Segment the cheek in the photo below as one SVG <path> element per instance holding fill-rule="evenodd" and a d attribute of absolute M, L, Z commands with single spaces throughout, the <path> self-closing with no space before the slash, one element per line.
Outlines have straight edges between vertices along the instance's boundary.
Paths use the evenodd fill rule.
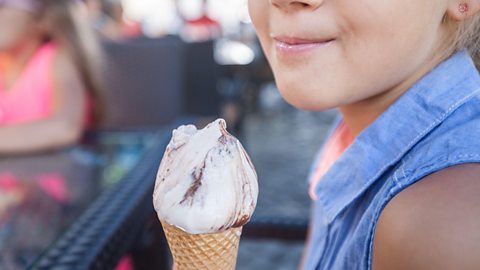
<path fill-rule="evenodd" d="M 425 12 L 430 7 L 418 1 L 417 5 L 412 4 L 406 5 L 398 5 L 395 10 L 390 10 L 391 7 L 363 9 L 364 12 L 353 11 L 345 16 L 341 26 L 344 34 L 342 42 L 342 53 L 347 65 L 343 69 L 349 72 L 350 81 L 357 81 L 357 99 L 366 98 L 380 93 L 394 87 L 410 77 L 425 62 L 432 56 L 436 49 L 439 21 L 441 17 L 441 12 Z"/>
<path fill-rule="evenodd" d="M 248 4 L 249 12 L 252 23 L 254 27 L 262 49 L 266 58 L 270 65 L 272 69 L 275 69 L 275 66 L 272 62 L 272 53 L 273 47 L 272 41 L 270 37 L 270 7 L 269 0 L 249 0 Z"/>
<path fill-rule="evenodd" d="M 269 31 L 269 4 L 268 0 L 249 0 L 248 5 L 250 17 L 255 28 L 262 45 L 265 48 L 264 44 L 267 40 L 270 34 Z"/>

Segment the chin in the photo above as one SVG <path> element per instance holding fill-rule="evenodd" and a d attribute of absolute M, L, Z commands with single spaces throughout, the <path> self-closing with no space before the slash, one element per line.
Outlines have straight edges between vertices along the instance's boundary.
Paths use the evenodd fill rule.
<path fill-rule="evenodd" d="M 309 111 L 319 111 L 331 109 L 336 107 L 338 107 L 333 104 L 326 102 L 320 101 L 316 102 L 311 99 L 289 99 L 285 98 L 286 101 L 290 104 L 298 109 Z"/>
<path fill-rule="evenodd" d="M 314 88 L 306 87 L 300 83 L 296 83 L 296 87 L 287 85 L 281 83 L 277 83 L 280 93 L 285 100 L 290 104 L 295 107 L 299 109 L 310 111 L 318 111 L 330 109 L 338 106 L 334 99 L 331 95 L 325 94 L 329 92 L 320 90 L 319 88 Z M 297 87 L 301 85 L 303 87 Z"/>
<path fill-rule="evenodd" d="M 291 105 L 299 109 L 309 111 L 320 111 L 330 109 L 337 106 L 334 102 L 330 102 L 328 98 L 319 98 L 318 96 L 314 97 L 307 95 L 303 95 L 297 91 L 294 90 L 293 92 L 289 91 L 281 91 L 280 89 L 280 93 L 285 100 Z"/>

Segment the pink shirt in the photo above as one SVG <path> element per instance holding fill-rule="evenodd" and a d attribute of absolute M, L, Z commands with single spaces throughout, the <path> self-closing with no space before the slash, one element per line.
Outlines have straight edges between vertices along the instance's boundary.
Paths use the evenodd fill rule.
<path fill-rule="evenodd" d="M 37 51 L 29 61 L 21 74 L 11 89 L 7 89 L 2 82 L 3 80 L 1 72 L 0 75 L 0 126 L 4 125 L 22 123 L 46 118 L 52 113 L 54 96 L 53 89 L 53 70 L 54 58 L 57 51 L 57 46 L 52 43 L 47 43 L 38 49 Z"/>

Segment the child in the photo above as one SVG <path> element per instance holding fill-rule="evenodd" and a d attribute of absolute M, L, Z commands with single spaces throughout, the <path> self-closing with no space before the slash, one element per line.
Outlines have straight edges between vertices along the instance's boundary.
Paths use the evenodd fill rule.
<path fill-rule="evenodd" d="M 99 67 L 99 47 L 89 29 L 81 1 L 69 0 L 0 0 L 0 196 L 10 198 L 0 211 L 1 229 L 4 234 L 0 246 L 0 268 L 17 269 L 26 269 L 57 235 L 66 229 L 79 209 L 83 209 L 95 194 L 97 184 L 93 177 L 96 168 L 67 151 L 46 151 L 65 147 L 77 143 L 85 129 L 97 119 L 99 104 L 97 76 Z M 20 155 L 12 158 L 12 154 L 39 152 L 34 155 Z"/>
<path fill-rule="evenodd" d="M 72 144 L 78 141 L 83 131 L 95 116 L 99 106 L 98 83 L 99 47 L 86 23 L 86 13 L 81 1 L 71 0 L 0 0 L 0 154 L 20 153 L 53 149 Z"/>
<path fill-rule="evenodd" d="M 480 142 L 480 77 L 472 59 L 479 60 L 478 47 L 480 40 L 480 0 L 249 0 L 251 16 L 266 55 L 271 65 L 281 94 L 289 102 L 301 109 L 316 110 L 338 107 L 343 114 L 313 167 L 310 182 L 310 193 L 313 200 L 312 219 L 303 269 L 480 269 Z"/>

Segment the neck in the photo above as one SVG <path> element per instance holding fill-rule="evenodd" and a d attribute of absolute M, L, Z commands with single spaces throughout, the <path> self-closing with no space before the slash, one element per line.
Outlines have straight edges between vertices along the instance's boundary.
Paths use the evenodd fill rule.
<path fill-rule="evenodd" d="M 403 89 L 398 88 L 398 90 L 394 90 L 387 92 L 381 94 L 362 101 L 340 107 L 339 109 L 343 116 L 343 118 L 351 133 L 356 136 L 368 126 L 375 121 L 375 119 L 379 116 L 405 92 Z"/>

